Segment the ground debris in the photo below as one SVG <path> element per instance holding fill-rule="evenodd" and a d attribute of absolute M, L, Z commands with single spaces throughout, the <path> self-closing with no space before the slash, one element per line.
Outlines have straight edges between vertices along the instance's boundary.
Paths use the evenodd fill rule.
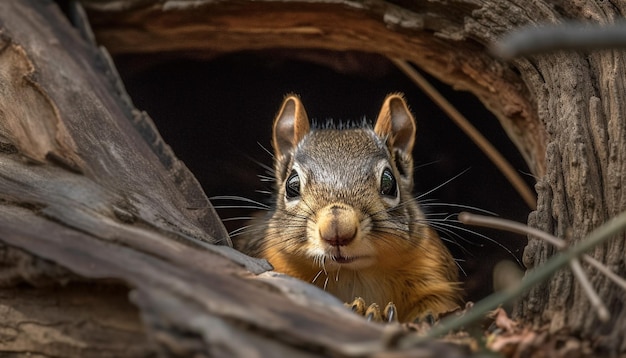
<path fill-rule="evenodd" d="M 514 358 L 542 358 L 546 357 L 580 358 L 593 357 L 597 356 L 591 341 L 583 339 L 565 331 L 550 332 L 548 326 L 534 328 L 529 324 L 522 323 L 511 318 L 504 309 L 499 308 L 487 314 L 483 321 L 479 324 L 477 329 L 465 329 L 449 333 L 440 340 L 459 346 L 466 352 L 472 352 L 467 355 L 472 356 L 494 353 L 499 356 Z M 435 322 L 421 321 L 403 324 L 404 328 L 418 335 L 425 336 Z M 463 308 L 459 308 L 446 313 L 442 316 L 460 316 L 472 308 L 473 304 L 469 303 Z"/>
<path fill-rule="evenodd" d="M 497 352 L 506 357 L 516 358 L 521 357 L 543 358 L 544 357 L 568 357 L 579 358 L 595 356 L 589 341 L 583 340 L 566 332 L 560 332 L 550 333 L 547 326 L 534 329 L 529 325 L 521 324 L 509 318 L 505 310 L 500 308 L 492 312 L 493 318 L 493 322 L 486 333 L 485 341 L 487 349 Z"/>

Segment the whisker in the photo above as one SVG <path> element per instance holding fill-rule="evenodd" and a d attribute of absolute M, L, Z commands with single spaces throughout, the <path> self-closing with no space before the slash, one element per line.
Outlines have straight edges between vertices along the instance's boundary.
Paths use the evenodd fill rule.
<path fill-rule="evenodd" d="M 414 168 L 413 172 L 415 173 L 419 170 L 425 167 L 430 166 L 436 164 L 440 162 L 440 160 L 434 160 L 426 163 L 424 163 L 414 166 Z"/>
<path fill-rule="evenodd" d="M 488 210 L 479 208 L 474 206 L 460 204 L 456 204 L 436 202 L 426 202 L 420 201 L 420 205 L 422 208 L 433 207 L 448 207 L 462 209 L 470 210 L 487 214 L 494 216 L 499 216 L 499 215 L 495 213 Z M 457 214 L 459 213 L 454 213 Z"/>
<path fill-rule="evenodd" d="M 236 229 L 228 233 L 231 238 L 234 237 L 235 237 L 244 233 L 248 230 L 248 229 L 253 228 L 257 225 L 248 225 Z"/>
<path fill-rule="evenodd" d="M 251 220 L 255 217 L 249 216 L 242 216 L 238 217 L 234 217 L 224 218 L 220 220 L 224 222 L 236 221 Z"/>
<path fill-rule="evenodd" d="M 460 226 L 454 225 L 461 223 L 455 220 L 454 221 L 442 222 L 429 222 L 434 227 L 438 227 L 442 228 L 451 229 L 450 228 L 459 230 L 469 234 L 471 234 L 486 240 L 491 241 L 495 241 L 489 237 L 485 235 L 467 228 Z M 457 236 L 463 240 L 463 241 L 472 244 L 477 244 L 459 235 Z"/>
<path fill-rule="evenodd" d="M 270 207 L 271 206 L 262 203 L 255 200 L 239 196 L 236 196 L 226 195 L 224 196 L 214 196 L 208 199 L 212 200 L 210 201 L 228 200 L 244 202 L 254 204 L 258 206 L 263 207 L 269 209 Z"/>
<path fill-rule="evenodd" d="M 461 264 L 456 260 L 454 260 L 455 264 L 459 270 L 463 275 L 463 276 L 467 277 L 467 273 L 466 272 L 463 268 Z"/>
<path fill-rule="evenodd" d="M 317 279 L 318 279 L 321 274 L 322 274 L 323 270 L 320 270 L 316 275 L 311 282 L 313 285 Z"/>
<path fill-rule="evenodd" d="M 444 234 L 440 234 L 440 238 L 444 243 L 448 243 L 454 247 L 458 248 L 463 254 L 468 255 L 474 257 L 475 255 L 461 244 L 458 240 L 453 237 L 455 237 L 462 240 L 463 238 L 459 235 L 454 232 L 454 231 L 447 229 L 436 229 L 439 230 Z M 451 235 L 449 236 L 446 235 Z"/>
<path fill-rule="evenodd" d="M 304 198 L 301 198 L 301 201 L 304 205 L 305 211 L 308 215 L 307 214 L 306 218 L 315 222 L 313 218 L 315 217 L 315 211 Z"/>
<path fill-rule="evenodd" d="M 430 225 L 436 230 L 451 236 L 452 237 L 446 237 L 445 235 L 441 235 L 442 240 L 452 243 L 456 245 L 467 253 L 466 249 L 457 241 L 454 239 L 457 239 L 465 243 L 470 244 L 476 247 L 483 247 L 483 245 L 479 244 L 468 239 L 453 230 L 457 229 L 461 231 L 481 237 L 481 234 L 452 224 L 440 223 L 431 223 Z M 485 239 L 489 238 L 483 235 Z"/>
<path fill-rule="evenodd" d="M 276 209 L 275 211 L 279 213 L 284 214 L 290 219 L 294 219 L 292 218 L 299 219 L 306 221 L 310 218 L 306 215 L 293 213 L 283 209 Z M 274 215 L 274 220 L 277 221 L 282 219 L 282 220 L 286 221 L 288 220 L 275 216 Z"/>
<path fill-rule="evenodd" d="M 268 211 L 270 208 L 266 206 L 261 207 L 257 206 L 247 205 L 214 205 L 213 207 L 216 209 L 251 209 Z"/>
<path fill-rule="evenodd" d="M 441 184 L 433 188 L 428 191 L 417 196 L 417 199 L 421 198 L 430 194 L 435 191 L 436 191 L 446 185 L 463 175 L 471 169 L 467 168 L 460 173 L 451 178 L 447 180 Z"/>
<path fill-rule="evenodd" d="M 256 143 L 262 148 L 263 152 L 264 151 L 268 154 L 269 154 L 272 159 L 274 159 L 274 154 L 262 144 L 259 142 Z M 274 170 L 268 166 L 264 165 L 261 166 L 267 169 L 265 170 L 272 171 Z"/>
<path fill-rule="evenodd" d="M 511 256 L 512 256 L 519 265 L 523 265 L 522 264 L 519 259 L 515 256 L 511 250 L 504 245 L 498 241 L 490 237 L 472 230 L 468 229 L 464 227 L 451 224 L 443 223 L 436 223 L 436 225 L 443 225 L 449 228 L 453 228 L 464 232 L 469 233 L 478 237 L 494 244 L 507 252 Z M 465 242 L 476 245 L 479 247 L 483 247 L 483 244 L 478 245 L 460 235 L 457 235 L 458 238 Z M 452 222 L 456 224 L 461 224 L 458 220 Z"/>

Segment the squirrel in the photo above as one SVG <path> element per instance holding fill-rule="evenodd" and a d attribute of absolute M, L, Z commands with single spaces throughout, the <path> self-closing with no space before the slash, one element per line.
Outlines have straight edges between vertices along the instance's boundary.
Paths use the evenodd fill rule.
<path fill-rule="evenodd" d="M 352 301 L 352 309 L 378 320 L 408 322 L 449 311 L 458 306 L 461 296 L 456 263 L 436 232 L 429 226 L 426 218 L 412 194 L 413 180 L 412 151 L 417 127 L 402 94 L 390 94 L 385 99 L 373 129 L 368 124 L 335 126 L 331 124 L 311 126 L 303 105 L 297 95 L 286 96 L 273 123 L 273 136 L 275 183 L 275 206 L 261 226 L 259 235 L 238 243 L 237 248 L 251 256 L 266 258 L 276 270 L 316 285 L 347 303 Z M 382 314 L 378 305 L 390 302 Z"/>

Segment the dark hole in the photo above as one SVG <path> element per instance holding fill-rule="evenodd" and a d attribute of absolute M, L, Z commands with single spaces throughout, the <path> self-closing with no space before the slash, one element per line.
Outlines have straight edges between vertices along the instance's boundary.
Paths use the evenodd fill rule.
<path fill-rule="evenodd" d="M 423 200 L 472 206 L 493 212 L 504 218 L 526 222 L 529 209 L 505 179 L 476 146 L 412 83 L 382 56 L 359 53 L 335 53 L 323 51 L 275 51 L 236 53 L 210 59 L 168 58 L 155 55 L 131 55 L 114 58 L 128 90 L 137 107 L 148 112 L 166 141 L 200 181 L 208 196 L 237 195 L 269 203 L 270 196 L 255 191 L 271 189 L 271 183 L 260 181 L 257 175 L 267 173 L 259 163 L 271 166 L 271 156 L 260 145 L 271 152 L 270 138 L 272 121 L 285 94 L 291 92 L 300 94 L 310 117 L 319 120 L 330 118 L 359 120 L 364 116 L 374 120 L 386 93 L 403 91 L 419 125 L 414 155 L 415 167 L 416 194 L 427 192 L 468 169 L 463 175 L 425 196 Z M 520 259 L 526 241 L 525 237 L 483 229 L 469 228 L 489 237 L 507 248 L 509 252 L 490 241 L 457 229 L 451 229 L 467 241 L 445 234 L 463 246 L 449 245 L 454 257 L 465 260 L 459 263 L 468 276 L 462 275 L 469 300 L 477 300 L 492 291 L 492 267 L 499 261 Z M 431 78 L 433 82 L 513 164 L 521 173 L 529 173 L 526 164 L 493 115 L 471 94 L 455 91 Z M 454 207 L 432 207 L 427 210 L 432 213 L 456 213 L 462 210 Z M 231 230 L 246 223 L 227 222 L 227 228 Z M 224 218 L 240 214 L 224 210 L 219 213 Z M 525 174 L 531 186 L 534 179 Z"/>

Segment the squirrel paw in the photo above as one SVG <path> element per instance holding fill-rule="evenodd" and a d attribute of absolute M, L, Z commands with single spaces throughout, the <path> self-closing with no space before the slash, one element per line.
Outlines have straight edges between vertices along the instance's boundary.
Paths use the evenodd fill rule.
<path fill-rule="evenodd" d="M 365 317 L 369 321 L 389 323 L 398 323 L 397 310 L 394 304 L 390 302 L 386 305 L 383 311 L 381 312 L 379 305 L 375 303 L 371 303 L 368 307 L 365 302 L 361 297 L 357 297 L 355 300 L 350 303 L 345 304 L 354 312 Z"/>

